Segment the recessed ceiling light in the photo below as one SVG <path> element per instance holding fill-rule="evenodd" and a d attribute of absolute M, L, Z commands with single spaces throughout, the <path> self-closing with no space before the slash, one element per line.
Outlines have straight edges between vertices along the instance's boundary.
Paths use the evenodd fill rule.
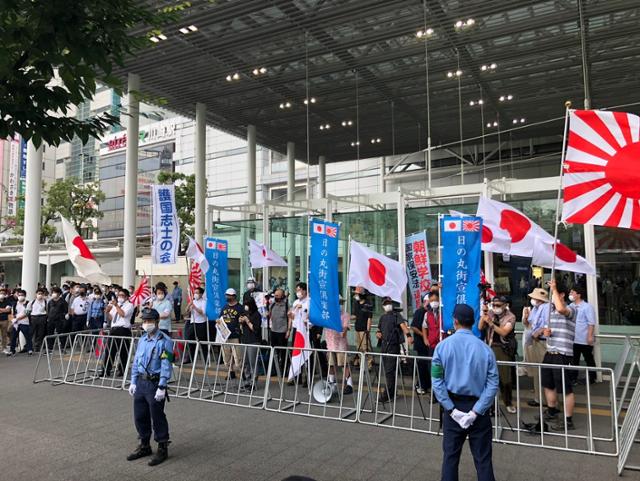
<path fill-rule="evenodd" d="M 198 30 L 198 29 L 195 25 L 191 25 L 187 28 L 191 31 L 194 32 Z"/>
<path fill-rule="evenodd" d="M 183 27 L 179 29 L 180 32 L 184 34 L 188 34 L 190 32 L 188 28 L 184 27 Z"/>
<path fill-rule="evenodd" d="M 151 36 L 149 39 L 150 41 L 154 43 L 157 43 L 161 40 L 155 36 Z"/>
<path fill-rule="evenodd" d="M 158 34 L 157 37 L 161 40 L 167 40 L 167 38 L 164 34 L 160 33 L 162 34 Z"/>

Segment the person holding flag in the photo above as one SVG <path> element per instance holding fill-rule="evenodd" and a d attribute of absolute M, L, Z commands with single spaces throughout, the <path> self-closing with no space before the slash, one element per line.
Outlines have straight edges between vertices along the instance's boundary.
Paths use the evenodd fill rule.
<path fill-rule="evenodd" d="M 289 381 L 292 383 L 294 377 L 298 376 L 303 366 L 309 358 L 310 352 L 306 349 L 310 348 L 308 329 L 309 309 L 309 298 L 307 295 L 307 284 L 303 282 L 299 282 L 296 286 L 296 298 L 289 312 L 289 318 L 292 322 L 294 333 L 293 347 L 297 349 L 292 350 L 292 355 L 289 373 Z M 307 387 L 307 380 L 303 386 Z"/>

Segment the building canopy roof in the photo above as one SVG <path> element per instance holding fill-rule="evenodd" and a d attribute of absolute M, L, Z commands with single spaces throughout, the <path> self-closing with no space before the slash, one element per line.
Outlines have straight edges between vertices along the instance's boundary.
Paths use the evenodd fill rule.
<path fill-rule="evenodd" d="M 517 139 L 562 134 L 562 121 L 544 122 L 564 115 L 564 101 L 571 99 L 575 108 L 582 108 L 585 96 L 583 56 L 579 1 L 582 8 L 587 80 L 594 109 L 635 102 L 639 84 L 640 6 L 627 0 L 552 0 L 548 1 L 500 0 L 230 0 L 192 0 L 179 22 L 164 29 L 147 50 L 128 60 L 126 68 L 117 71 L 123 78 L 129 71 L 140 75 L 142 92 L 166 100 L 168 109 L 193 117 L 196 101 L 207 105 L 207 123 L 225 131 L 245 137 L 247 124 L 255 124 L 259 143 L 283 153 L 287 141 L 295 141 L 297 158 L 307 159 L 307 139 L 312 164 L 322 154 L 330 161 L 414 152 L 425 148 L 429 123 L 433 146 L 523 126 L 507 135 Z M 147 2 L 161 8 L 163 1 Z"/>

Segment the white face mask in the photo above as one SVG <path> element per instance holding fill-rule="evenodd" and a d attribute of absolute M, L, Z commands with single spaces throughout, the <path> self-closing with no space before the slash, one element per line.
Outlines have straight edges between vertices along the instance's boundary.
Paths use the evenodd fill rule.
<path fill-rule="evenodd" d="M 571 302 L 575 302 L 575 296 L 571 295 L 567 296 L 569 297 L 569 301 Z"/>
<path fill-rule="evenodd" d="M 6 297 L 6 295 L 4 294 L 0 294 L 0 300 L 4 300 Z"/>
<path fill-rule="evenodd" d="M 504 308 L 500 307 L 495 307 L 493 310 L 493 311 L 496 315 L 500 315 L 504 312 Z"/>
<path fill-rule="evenodd" d="M 249 310 L 249 308 L 246 304 L 244 307 L 244 310 L 248 312 Z"/>
<path fill-rule="evenodd" d="M 198 300 L 201 298 L 201 294 L 197 293 L 195 295 L 194 293 L 194 297 L 197 301 Z"/>
<path fill-rule="evenodd" d="M 163 300 L 165 297 L 165 295 L 163 294 L 157 294 L 157 299 L 159 300 Z"/>
<path fill-rule="evenodd" d="M 147 333 L 149 333 L 153 332 L 155 328 L 155 324 L 151 323 L 143 323 L 142 326 L 143 330 Z"/>
<path fill-rule="evenodd" d="M 297 290 L 296 295 L 298 299 L 302 299 L 304 296 L 302 291 L 298 291 Z"/>
<path fill-rule="evenodd" d="M 20 302 L 24 302 L 25 300 L 25 296 L 21 295 L 19 296 L 18 297 L 18 301 Z"/>
<path fill-rule="evenodd" d="M 533 307 L 537 307 L 539 303 L 540 302 L 534 299 L 531 299 L 530 302 Z"/>
<path fill-rule="evenodd" d="M 52 299 L 57 300 L 59 296 L 58 293 L 52 293 Z"/>
<path fill-rule="evenodd" d="M 391 304 L 386 304 L 383 306 L 383 310 L 386 312 L 391 312 L 393 309 L 393 305 Z"/>
<path fill-rule="evenodd" d="M 255 283 L 247 283 L 247 289 L 249 289 L 250 290 L 255 288 Z"/>
<path fill-rule="evenodd" d="M 440 305 L 439 301 L 431 301 L 429 304 L 433 311 L 439 309 Z"/>
<path fill-rule="evenodd" d="M 360 300 L 360 296 L 356 294 L 354 297 L 355 300 L 358 301 Z"/>
<path fill-rule="evenodd" d="M 122 305 L 123 303 L 124 305 L 125 299 L 124 297 L 118 297 L 118 304 Z"/>

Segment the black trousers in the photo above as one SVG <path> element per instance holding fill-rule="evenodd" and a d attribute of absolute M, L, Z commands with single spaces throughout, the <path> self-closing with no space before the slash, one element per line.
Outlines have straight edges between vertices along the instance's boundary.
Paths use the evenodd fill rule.
<path fill-rule="evenodd" d="M 189 339 L 194 340 L 205 342 L 209 341 L 209 338 L 212 342 L 215 338 L 208 337 L 208 333 L 210 337 L 212 335 L 209 331 L 209 322 L 203 322 L 201 323 L 191 323 L 190 335 Z M 208 348 L 202 348 L 200 353 L 205 361 L 208 360 Z M 190 346 L 190 353 L 192 361 L 195 359 L 195 351 L 196 347 L 193 343 Z"/>
<path fill-rule="evenodd" d="M 592 367 L 596 367 L 595 359 L 593 353 L 593 346 L 589 345 L 577 344 L 573 344 L 573 364 L 577 366 L 580 365 L 580 361 L 581 357 L 584 357 L 587 366 Z M 589 371 L 589 382 L 593 383 L 596 381 L 597 375 L 595 371 Z M 574 380 L 577 380 L 580 371 L 573 371 Z"/>
<path fill-rule="evenodd" d="M 127 363 L 129 353 L 130 343 L 130 339 L 110 339 L 105 350 L 105 364 L 104 373 L 106 376 L 110 376 L 113 367 L 117 359 L 119 358 L 120 364 L 120 369 L 123 373 Z M 110 334 L 112 336 L 118 336 L 131 337 L 131 329 L 123 327 L 116 327 L 111 329 Z"/>
<path fill-rule="evenodd" d="M 443 450 L 442 481 L 459 481 L 458 469 L 461 452 L 465 441 L 469 437 L 469 445 L 476 469 L 478 481 L 495 481 L 492 463 L 492 431 L 491 418 L 487 414 L 479 415 L 471 426 L 466 431 L 451 417 L 449 412 L 443 412 Z M 472 409 L 476 401 L 471 399 L 452 399 L 456 409 L 466 413 Z"/>
<path fill-rule="evenodd" d="M 426 360 L 422 359 L 417 359 L 417 370 L 418 374 L 419 386 L 423 389 L 430 389 L 431 387 L 430 362 Z M 416 343 L 415 345 L 416 355 L 426 357 L 431 356 L 432 352 L 429 347 L 420 342 L 420 344 Z"/>
<path fill-rule="evenodd" d="M 46 336 L 52 336 L 55 334 L 63 334 L 64 332 L 65 320 L 63 316 L 59 318 L 51 318 L 47 320 L 46 329 Z M 49 338 L 47 341 L 48 349 L 51 351 L 54 347 L 55 342 L 55 338 Z M 59 336 L 59 347 L 63 349 L 65 340 L 63 336 Z"/>
<path fill-rule="evenodd" d="M 40 351 L 47 329 L 47 315 L 32 315 L 30 319 L 31 332 L 34 351 Z"/>
<path fill-rule="evenodd" d="M 326 377 L 328 369 L 328 361 L 325 352 L 312 352 L 309 358 L 310 367 L 310 371 L 313 377 L 315 377 L 315 360 L 317 359 L 320 365 L 322 376 L 324 378 Z M 323 331 L 323 327 L 313 326 L 309 329 L 310 343 L 311 347 L 315 349 L 322 349 L 322 342 L 321 340 Z"/>
<path fill-rule="evenodd" d="M 173 308 L 174 306 L 174 313 L 176 322 L 178 322 L 181 318 L 181 301 L 174 301 Z"/>
<path fill-rule="evenodd" d="M 382 360 L 381 364 L 385 374 L 386 385 L 386 389 L 385 393 L 388 395 L 389 399 L 393 399 L 396 391 L 396 373 L 398 370 L 399 357 L 391 356 L 382 356 Z M 389 346 L 385 352 L 385 354 L 400 354 L 400 350 L 399 346 Z M 397 375 L 401 375 L 400 371 Z"/>
<path fill-rule="evenodd" d="M 165 399 L 159 402 L 154 399 L 158 384 L 141 378 L 138 378 L 136 391 L 134 395 L 134 419 L 136 428 L 141 444 L 149 444 L 153 427 L 154 440 L 159 443 L 169 441 L 169 432 L 167 419 L 164 411 L 165 403 Z"/>
<path fill-rule="evenodd" d="M 277 369 L 279 369 L 279 375 L 284 377 L 285 371 L 287 356 L 287 349 L 275 349 L 275 360 L 277 363 Z M 273 347 L 287 347 L 287 341 L 286 332 L 284 333 L 270 331 L 270 345 Z"/>

